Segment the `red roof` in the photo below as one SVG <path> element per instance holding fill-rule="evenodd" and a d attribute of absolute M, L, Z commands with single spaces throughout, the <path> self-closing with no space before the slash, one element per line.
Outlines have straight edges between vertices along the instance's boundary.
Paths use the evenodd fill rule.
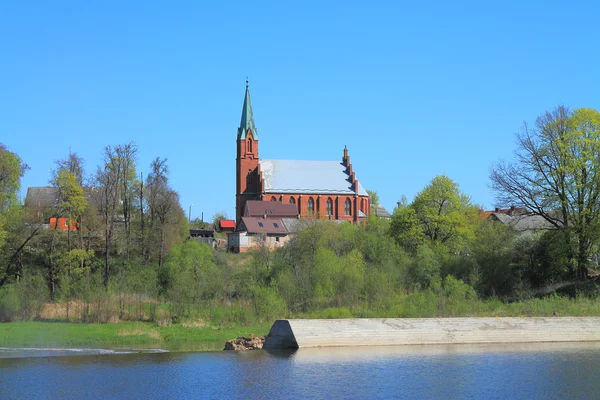
<path fill-rule="evenodd" d="M 219 223 L 220 228 L 231 228 L 235 229 L 235 221 L 233 220 L 220 220 Z"/>

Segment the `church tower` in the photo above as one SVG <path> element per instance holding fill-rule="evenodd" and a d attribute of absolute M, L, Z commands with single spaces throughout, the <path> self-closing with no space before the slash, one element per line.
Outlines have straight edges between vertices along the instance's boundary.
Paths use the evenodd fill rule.
<path fill-rule="evenodd" d="M 243 105 L 240 125 L 237 132 L 236 182 L 236 226 L 240 222 L 244 207 L 247 200 L 255 199 L 260 194 L 260 187 L 258 171 L 259 160 L 258 153 L 258 135 L 253 118 L 253 114 L 249 92 L 248 81 L 246 81 L 246 87 Z"/>

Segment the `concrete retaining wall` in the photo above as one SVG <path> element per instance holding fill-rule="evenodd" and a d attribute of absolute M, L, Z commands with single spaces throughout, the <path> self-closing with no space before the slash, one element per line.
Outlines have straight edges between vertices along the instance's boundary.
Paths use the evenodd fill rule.
<path fill-rule="evenodd" d="M 550 317 L 548 318 L 442 318 L 420 319 L 363 319 L 279 320 L 274 323 L 265 342 L 265 348 L 296 348 L 342 346 L 356 346 L 446 344 L 509 343 L 548 342 L 567 342 L 600 341 L 600 317 Z"/>

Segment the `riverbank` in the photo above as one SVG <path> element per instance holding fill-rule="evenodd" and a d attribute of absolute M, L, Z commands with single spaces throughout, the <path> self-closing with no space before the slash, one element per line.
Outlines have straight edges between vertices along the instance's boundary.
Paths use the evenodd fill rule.
<path fill-rule="evenodd" d="M 122 322 L 107 324 L 89 324 L 83 323 L 26 321 L 20 322 L 0 323 L 0 347 L 54 347 L 65 348 L 69 347 L 80 348 L 84 347 L 105 348 L 141 347 L 152 348 L 161 348 L 174 351 L 213 351 L 222 350 L 225 342 L 230 339 L 240 336 L 252 337 L 267 334 L 272 323 L 249 326 L 219 327 L 208 326 L 198 323 L 191 323 L 175 324 L 168 326 L 159 326 L 150 322 Z"/>

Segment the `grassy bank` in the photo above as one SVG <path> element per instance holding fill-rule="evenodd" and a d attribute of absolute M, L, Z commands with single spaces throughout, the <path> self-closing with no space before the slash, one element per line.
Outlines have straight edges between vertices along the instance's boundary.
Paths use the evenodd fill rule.
<path fill-rule="evenodd" d="M 185 322 L 162 326 L 154 322 L 136 322 L 126 321 L 104 324 L 67 322 L 63 320 L 29 321 L 0 323 L 0 347 L 98 347 L 103 348 L 146 347 L 196 351 L 207 350 L 222 350 L 225 341 L 240 336 L 255 336 L 268 334 L 272 322 L 252 322 L 250 308 L 230 307 L 228 314 L 246 317 L 236 322 L 223 323 L 223 310 L 215 310 L 215 318 L 209 322 Z M 443 295 L 428 291 L 398 297 L 393 305 L 374 309 L 364 305 L 350 308 L 340 307 L 323 309 L 309 313 L 298 313 L 278 316 L 293 318 L 415 318 L 448 317 L 536 317 L 559 316 L 600 316 L 600 303 L 599 299 L 581 296 L 575 299 L 564 296 L 553 295 L 543 298 L 508 303 L 495 299 L 480 300 L 475 298 L 468 299 L 461 293 L 450 292 Z"/>
<path fill-rule="evenodd" d="M 168 326 L 159 326 L 150 322 L 123 322 L 108 324 L 95 324 L 60 322 L 23 321 L 23 322 L 0 323 L 0 347 L 92 347 L 105 348 L 142 347 L 163 348 L 171 350 L 222 350 L 225 341 L 240 336 L 250 336 L 265 335 L 268 331 L 271 324 L 260 324 L 252 326 L 228 327 L 218 328 L 191 323 L 175 324 Z"/>

